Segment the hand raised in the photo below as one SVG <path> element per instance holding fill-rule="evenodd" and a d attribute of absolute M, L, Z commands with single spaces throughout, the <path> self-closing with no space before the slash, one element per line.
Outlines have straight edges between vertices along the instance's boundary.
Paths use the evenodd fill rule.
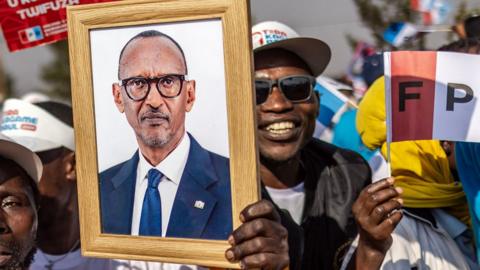
<path fill-rule="evenodd" d="M 361 193 L 352 208 L 359 231 L 359 242 L 356 253 L 356 261 L 357 269 L 374 269 L 373 265 L 379 266 L 392 243 L 392 238 L 391 234 L 403 216 L 400 210 L 403 205 L 403 200 L 399 197 L 403 189 L 394 187 L 394 178 L 387 178 L 367 186 Z"/>
<path fill-rule="evenodd" d="M 243 224 L 231 234 L 228 240 L 232 247 L 226 251 L 225 255 L 228 260 L 232 262 L 239 261 L 243 269 L 253 269 L 251 268 L 270 270 L 276 270 L 283 269 L 289 265 L 287 230 L 280 224 L 280 217 L 274 206 L 268 201 L 263 200 L 248 206 L 241 212 L 240 217 Z"/>

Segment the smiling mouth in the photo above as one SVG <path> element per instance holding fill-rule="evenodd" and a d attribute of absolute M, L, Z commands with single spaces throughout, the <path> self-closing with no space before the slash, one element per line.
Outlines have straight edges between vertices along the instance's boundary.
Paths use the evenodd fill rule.
<path fill-rule="evenodd" d="M 289 121 L 281 121 L 283 122 L 278 122 L 270 124 L 264 128 L 267 131 L 272 134 L 277 135 L 282 135 L 287 134 L 292 131 L 295 127 L 295 125 L 293 122 Z"/>

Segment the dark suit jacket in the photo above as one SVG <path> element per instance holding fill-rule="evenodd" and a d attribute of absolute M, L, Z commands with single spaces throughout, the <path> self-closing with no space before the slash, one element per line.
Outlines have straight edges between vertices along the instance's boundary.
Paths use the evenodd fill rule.
<path fill-rule="evenodd" d="M 200 146 L 194 138 L 189 135 L 191 140 L 189 154 L 172 209 L 166 236 L 172 237 L 214 239 L 225 240 L 232 231 L 232 216 L 229 165 L 228 159 L 208 151 Z M 102 226 L 103 233 L 124 234 L 131 234 L 131 228 L 133 209 L 137 168 L 139 157 L 138 150 L 131 159 L 106 170 L 100 174 L 100 191 Z M 204 208 L 200 209 L 193 206 L 197 200 L 205 203 Z"/>

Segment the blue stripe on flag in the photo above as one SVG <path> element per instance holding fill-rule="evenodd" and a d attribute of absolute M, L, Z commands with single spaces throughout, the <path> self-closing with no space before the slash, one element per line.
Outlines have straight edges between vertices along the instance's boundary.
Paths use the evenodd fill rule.
<path fill-rule="evenodd" d="M 319 117 L 316 119 L 325 126 L 330 126 L 332 119 L 337 112 L 342 108 L 346 102 L 328 90 L 328 89 L 317 83 L 314 89 L 321 94 L 320 101 Z"/>
<path fill-rule="evenodd" d="M 385 31 L 383 34 L 384 40 L 391 44 L 394 44 L 397 37 L 400 32 L 405 25 L 404 23 L 392 23 Z"/>

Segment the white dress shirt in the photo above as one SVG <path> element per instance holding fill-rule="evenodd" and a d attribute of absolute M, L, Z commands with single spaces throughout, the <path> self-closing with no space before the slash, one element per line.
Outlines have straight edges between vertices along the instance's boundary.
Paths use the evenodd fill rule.
<path fill-rule="evenodd" d="M 180 181 L 187 161 L 190 147 L 190 141 L 189 136 L 185 133 L 179 144 L 161 163 L 156 166 L 150 164 L 139 150 L 139 160 L 137 168 L 137 173 L 132 221 L 131 234 L 134 235 L 139 235 L 139 230 L 143 203 L 148 184 L 147 174 L 150 169 L 155 168 L 161 172 L 163 176 L 158 186 L 160 194 L 162 213 L 162 236 L 165 236 L 167 231 L 171 212 Z"/>

